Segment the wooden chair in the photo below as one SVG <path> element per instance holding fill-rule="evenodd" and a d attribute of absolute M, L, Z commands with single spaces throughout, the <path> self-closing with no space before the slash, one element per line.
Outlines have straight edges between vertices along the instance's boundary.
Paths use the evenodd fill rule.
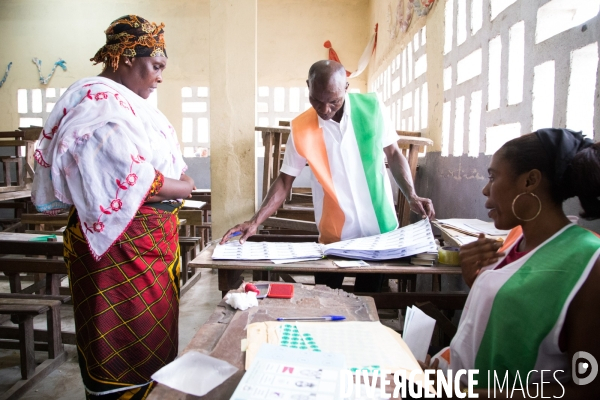
<path fill-rule="evenodd" d="M 0 316 L 10 318 L 19 327 L 0 326 L 0 348 L 20 349 L 22 380 L 9 389 L 0 399 L 16 399 L 59 366 L 67 358 L 62 343 L 75 344 L 75 334 L 71 332 L 61 332 L 60 305 L 70 300 L 70 295 L 60 295 L 60 280 L 66 273 L 62 243 L 55 242 L 1 241 L 0 242 L 0 269 L 9 279 L 11 293 L 0 293 Z M 44 313 L 47 315 L 47 330 L 33 330 L 33 317 Z M 21 273 L 34 274 L 39 280 L 26 288 L 22 286 Z M 36 368 L 34 356 L 34 350 L 48 351 L 48 359 Z"/>
<path fill-rule="evenodd" d="M 430 139 L 420 137 L 421 132 L 397 131 L 399 136 L 398 140 L 398 144 L 404 155 L 407 159 L 410 169 L 413 182 L 415 181 L 418 161 L 418 152 L 424 152 L 427 146 L 433 145 L 433 141 Z M 408 201 L 398 188 L 398 194 L 397 213 L 400 225 L 401 226 L 407 226 L 410 222 L 410 207 Z"/>
<path fill-rule="evenodd" d="M 3 294 L 0 297 L 0 315 L 9 314 L 16 318 L 18 326 L 11 334 L 0 336 L 7 339 L 0 339 L 0 348 L 13 349 L 19 349 L 20 353 L 21 374 L 22 380 L 19 381 L 0 397 L 0 399 L 16 399 L 20 397 L 28 390 L 61 365 L 67 359 L 61 339 L 60 320 L 60 305 L 65 302 L 68 297 L 56 296 L 50 296 Z M 48 330 L 45 343 L 37 343 L 33 326 L 33 318 L 43 313 L 47 313 Z M 48 359 L 36 367 L 35 356 L 35 350 L 48 351 Z M 2 327 L 3 333 L 12 328 Z"/>
<path fill-rule="evenodd" d="M 34 159 L 35 143 L 38 139 L 42 129 L 41 127 L 32 127 L 30 128 L 21 128 L 14 131 L 0 132 L 0 138 L 5 139 L 0 141 L 0 147 L 6 147 L 13 148 L 14 154 L 10 156 L 0 157 L 3 166 L 4 178 L 4 188 L 0 189 L 0 193 L 10 191 L 22 190 L 33 181 L 34 171 Z M 15 186 L 11 175 L 11 164 L 16 164 Z M 19 149 L 24 147 L 25 149 L 24 156 Z"/>
<path fill-rule="evenodd" d="M 290 127 L 257 127 L 254 129 L 261 132 L 263 143 L 265 150 L 264 157 L 263 180 L 262 198 L 264 199 L 269 189 L 273 182 L 279 174 L 283 157 L 282 151 L 291 131 Z"/>
<path fill-rule="evenodd" d="M 318 230 L 314 221 L 314 210 L 312 204 L 312 196 L 309 189 L 305 188 L 292 188 L 285 204 L 279 209 L 275 215 L 267 219 L 263 225 L 266 230 L 281 230 L 280 234 L 285 234 L 289 231 L 301 232 L 306 234 L 317 233 Z M 288 126 L 272 127 L 255 127 L 256 131 L 262 132 L 263 143 L 265 148 L 264 159 L 263 182 L 262 198 L 264 199 L 269 189 L 273 182 L 279 174 L 281 167 L 286 143 L 291 131 L 288 121 L 280 121 L 280 125 L 286 124 Z M 291 205 L 296 193 L 301 193 L 300 197 L 305 202 L 301 205 L 298 203 Z"/>

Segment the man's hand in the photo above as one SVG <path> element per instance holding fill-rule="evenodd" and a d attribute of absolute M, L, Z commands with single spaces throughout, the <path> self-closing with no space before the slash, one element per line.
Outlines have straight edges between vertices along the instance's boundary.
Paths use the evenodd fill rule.
<path fill-rule="evenodd" d="M 435 216 L 435 211 L 431 200 L 427 198 L 422 198 L 417 196 L 413 196 L 409 201 L 410 209 L 414 212 L 424 217 L 428 217 L 431 221 Z"/>
<path fill-rule="evenodd" d="M 246 240 L 246 239 L 255 234 L 259 225 L 250 221 L 245 222 L 237 225 L 227 231 L 223 237 L 220 242 L 221 245 L 226 243 L 227 241 L 231 239 L 236 232 L 241 232 L 241 235 L 239 241 L 242 245 Z"/>
<path fill-rule="evenodd" d="M 502 243 L 493 239 L 486 238 L 482 232 L 476 241 L 468 244 L 461 247 L 459 252 L 460 262 L 463 278 L 469 287 L 473 286 L 474 281 L 481 271 L 482 267 L 492 264 L 498 261 L 499 257 L 505 256 L 505 252 L 499 252 L 500 247 L 502 247 Z"/>

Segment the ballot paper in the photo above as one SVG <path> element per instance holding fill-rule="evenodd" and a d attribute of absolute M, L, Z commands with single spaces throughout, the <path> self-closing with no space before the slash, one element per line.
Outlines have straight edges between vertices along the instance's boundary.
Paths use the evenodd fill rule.
<path fill-rule="evenodd" d="M 303 351 L 303 350 L 282 347 L 270 344 L 262 344 L 252 364 L 243 377 L 232 396 L 231 400 L 277 399 L 307 399 L 334 400 L 340 398 L 340 371 L 345 368 L 345 357 L 341 354 Z"/>
<path fill-rule="evenodd" d="M 324 254 L 349 258 L 365 260 L 382 260 L 406 257 L 424 252 L 437 251 L 437 248 L 428 218 L 418 222 L 387 233 L 366 237 L 338 242 L 326 245 Z"/>
<path fill-rule="evenodd" d="M 404 340 L 417 360 L 424 362 L 426 357 L 435 325 L 435 320 L 427 315 L 417 307 L 413 306 L 414 307 L 407 307 L 406 315 L 404 320 L 403 337 Z"/>
<path fill-rule="evenodd" d="M 298 242 L 294 243 L 282 242 L 246 242 L 240 245 L 239 241 L 232 241 L 222 245 L 217 245 L 212 255 L 212 259 L 231 260 L 274 260 L 297 259 L 322 258 L 323 254 L 322 245 L 314 242 Z"/>
<path fill-rule="evenodd" d="M 428 218 L 415 223 L 387 233 L 361 238 L 337 242 L 323 246 L 317 243 L 307 242 L 288 243 L 284 242 L 246 242 L 242 245 L 237 241 L 229 242 L 223 245 L 217 245 L 211 259 L 222 260 L 274 260 L 319 258 L 325 255 L 329 255 L 362 260 L 382 260 L 406 257 L 425 252 L 438 251 Z"/>

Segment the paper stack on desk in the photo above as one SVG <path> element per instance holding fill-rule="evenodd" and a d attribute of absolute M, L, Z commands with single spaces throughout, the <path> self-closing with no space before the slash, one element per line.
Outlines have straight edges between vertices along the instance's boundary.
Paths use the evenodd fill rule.
<path fill-rule="evenodd" d="M 417 223 L 383 234 L 333 243 L 325 246 L 324 254 L 349 258 L 365 260 L 382 260 L 406 257 L 425 252 L 437 250 L 430 224 L 428 219 L 423 219 Z"/>
<path fill-rule="evenodd" d="M 212 259 L 229 260 L 259 260 L 312 259 L 326 255 L 338 256 L 346 258 L 365 260 L 382 260 L 399 258 L 437 250 L 430 224 L 427 218 L 416 223 L 387 233 L 361 238 L 337 242 L 323 246 L 317 243 L 307 242 L 294 243 L 278 242 L 246 242 L 240 246 L 239 241 L 229 242 L 224 245 L 217 245 L 212 255 Z"/>
<path fill-rule="evenodd" d="M 442 237 L 446 245 L 456 246 L 459 247 L 472 242 L 476 241 L 479 234 L 484 233 L 487 237 L 499 240 L 504 240 L 510 231 L 500 230 L 496 229 L 493 223 L 484 221 L 477 219 L 463 219 L 453 218 L 451 219 L 441 219 L 432 221 L 432 224 L 436 226 L 442 233 Z"/>

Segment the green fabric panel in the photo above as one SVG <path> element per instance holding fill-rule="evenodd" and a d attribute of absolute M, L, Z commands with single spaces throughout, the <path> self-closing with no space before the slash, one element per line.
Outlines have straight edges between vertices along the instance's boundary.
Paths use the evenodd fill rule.
<path fill-rule="evenodd" d="M 387 199 L 383 179 L 388 177 L 382 175 L 382 167 L 384 163 L 382 143 L 383 133 L 385 126 L 377 97 L 372 93 L 367 94 L 349 94 L 351 109 L 351 118 L 371 199 L 381 233 L 389 232 L 397 227 L 397 221 L 394 209 L 390 205 Z"/>
<path fill-rule="evenodd" d="M 532 255 L 519 270 L 515 272 L 499 290 L 494 300 L 487 325 L 475 361 L 475 368 L 480 370 L 478 377 L 479 388 L 488 388 L 487 371 L 492 371 L 490 377 L 493 382 L 493 370 L 502 379 L 508 370 L 510 386 L 514 381 L 517 369 L 522 379 L 535 365 L 540 344 L 550 332 L 556 323 L 568 297 L 594 254 L 600 247 L 600 239 L 590 232 L 578 226 L 572 226 Z"/>

